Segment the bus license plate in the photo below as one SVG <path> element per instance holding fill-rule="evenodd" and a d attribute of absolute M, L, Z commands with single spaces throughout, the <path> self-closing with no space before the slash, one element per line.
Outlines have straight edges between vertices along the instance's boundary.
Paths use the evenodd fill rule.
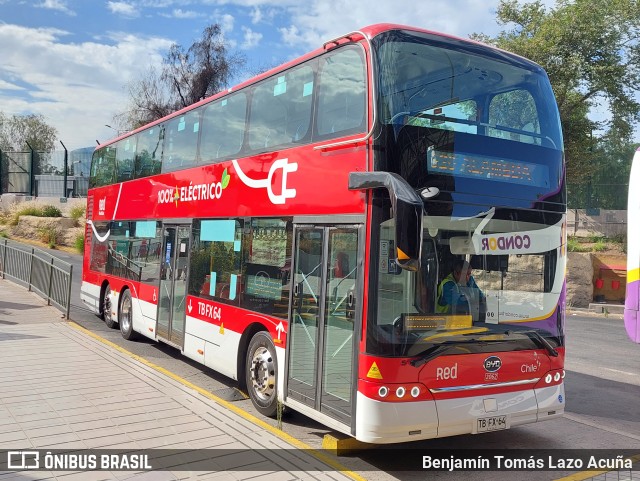
<path fill-rule="evenodd" d="M 477 419 L 477 432 L 484 432 L 500 430 L 506 429 L 508 428 L 506 415 L 492 417 L 482 418 Z"/>

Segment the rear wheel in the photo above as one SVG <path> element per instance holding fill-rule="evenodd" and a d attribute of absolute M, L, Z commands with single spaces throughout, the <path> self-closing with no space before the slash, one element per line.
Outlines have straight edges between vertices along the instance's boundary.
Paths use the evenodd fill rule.
<path fill-rule="evenodd" d="M 133 330 L 132 319 L 132 298 L 129 290 L 125 289 L 121 295 L 118 318 L 121 333 L 123 338 L 127 340 L 133 340 L 137 337 L 137 333 Z"/>
<path fill-rule="evenodd" d="M 112 311 L 111 292 L 110 286 L 107 284 L 104 291 L 102 301 L 102 306 L 103 318 L 106 326 L 112 329 L 116 328 L 118 323 L 113 319 Z"/>
<path fill-rule="evenodd" d="M 272 417 L 276 416 L 277 410 L 277 362 L 274 344 L 268 332 L 260 331 L 253 336 L 249 345 L 246 362 L 246 387 L 249 395 L 256 409 L 263 415 L 268 417 Z"/>

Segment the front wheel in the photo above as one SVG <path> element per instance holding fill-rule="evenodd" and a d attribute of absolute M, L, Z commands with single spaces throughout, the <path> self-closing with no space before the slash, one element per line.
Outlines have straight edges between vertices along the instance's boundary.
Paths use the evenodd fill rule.
<path fill-rule="evenodd" d="M 132 300 L 130 292 L 127 288 L 123 292 L 121 296 L 118 318 L 122 337 L 127 340 L 134 340 L 136 337 L 136 333 L 133 329 L 132 322 Z"/>
<path fill-rule="evenodd" d="M 108 328 L 115 329 L 118 323 L 113 319 L 111 297 L 111 290 L 109 285 L 107 284 L 104 291 L 102 301 L 102 306 L 103 318 L 105 323 Z"/>
<path fill-rule="evenodd" d="M 253 336 L 249 345 L 246 361 L 246 384 L 248 393 L 256 409 L 263 415 L 269 417 L 274 417 L 277 412 L 277 362 L 274 344 L 268 332 L 260 331 Z"/>

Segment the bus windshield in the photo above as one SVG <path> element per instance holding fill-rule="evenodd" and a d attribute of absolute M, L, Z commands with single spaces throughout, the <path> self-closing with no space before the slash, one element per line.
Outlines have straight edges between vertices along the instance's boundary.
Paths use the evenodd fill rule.
<path fill-rule="evenodd" d="M 561 344 L 563 335 L 556 308 L 559 294 L 563 285 L 563 272 L 558 267 L 557 257 L 561 241 L 561 225 L 545 225 L 492 218 L 496 211 L 490 211 L 486 216 L 471 218 L 424 217 L 424 234 L 420 269 L 414 272 L 401 269 L 395 264 L 393 244 L 393 219 L 380 224 L 376 293 L 376 323 L 370 326 L 370 347 L 376 354 L 395 356 L 415 356 L 432 347 L 445 343 L 463 343 L 467 352 L 477 352 L 536 348 L 539 336 L 549 340 L 554 347 Z M 471 340 L 477 341 L 475 348 L 469 345 Z"/>
<path fill-rule="evenodd" d="M 380 209 L 372 235 L 375 245 L 371 264 L 377 266 L 371 293 L 377 302 L 370 304 L 367 352 L 388 356 L 417 356 L 471 352 L 545 348 L 563 345 L 561 297 L 564 284 L 563 215 L 566 209 L 563 161 L 563 143 L 558 111 L 547 76 L 540 67 L 515 55 L 459 40 L 422 33 L 397 30 L 375 37 L 379 136 L 375 168 L 399 174 L 424 200 L 423 239 L 420 267 L 416 273 L 398 268 L 393 234 L 394 220 L 386 212 L 390 205 L 382 193 L 375 193 Z"/>
<path fill-rule="evenodd" d="M 415 188 L 427 186 L 462 195 L 486 195 L 489 191 L 510 198 L 509 205 L 529 208 L 533 202 L 565 202 L 560 194 L 563 177 L 563 142 L 558 112 L 547 76 L 537 65 L 505 52 L 483 48 L 470 43 L 412 32 L 393 31 L 375 38 L 378 73 L 377 79 L 379 120 L 387 154 L 382 170 L 397 172 Z M 474 215 L 468 211 L 459 215 Z"/>

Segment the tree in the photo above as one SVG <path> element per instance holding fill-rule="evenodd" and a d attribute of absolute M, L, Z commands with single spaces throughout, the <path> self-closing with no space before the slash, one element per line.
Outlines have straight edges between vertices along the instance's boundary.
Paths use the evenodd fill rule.
<path fill-rule="evenodd" d="M 640 47 L 638 43 L 640 31 L 640 2 L 633 0 L 557 0 L 555 8 L 546 9 L 540 1 L 520 4 L 517 0 L 501 0 L 497 10 L 497 22 L 508 27 L 493 38 L 476 33 L 472 37 L 526 57 L 538 63 L 547 71 L 557 100 L 563 125 L 569 182 L 581 182 L 596 169 L 595 147 L 604 137 L 617 139 L 620 144 L 631 142 L 634 123 L 640 121 L 640 104 L 633 98 L 640 82 Z M 611 115 L 609 119 L 597 121 L 588 118 L 588 114 L 600 103 L 608 105 Z M 607 132 L 600 138 L 592 138 L 596 131 Z"/>
<path fill-rule="evenodd" d="M 244 66 L 245 58 L 238 54 L 229 54 L 219 24 L 212 24 L 204 29 L 201 39 L 195 42 L 186 50 L 178 44 L 173 44 L 163 60 L 160 70 L 151 67 L 145 76 L 129 85 L 130 106 L 127 111 L 116 116 L 117 123 L 132 129 L 153 121 L 214 94 L 227 87 L 230 80 Z"/>
<path fill-rule="evenodd" d="M 29 151 L 29 145 L 36 151 L 51 151 L 55 149 L 55 144 L 58 137 L 57 129 L 47 124 L 44 117 L 45 116 L 32 114 L 28 115 L 14 115 L 10 117 L 0 112 L 0 149 L 4 151 Z"/>

